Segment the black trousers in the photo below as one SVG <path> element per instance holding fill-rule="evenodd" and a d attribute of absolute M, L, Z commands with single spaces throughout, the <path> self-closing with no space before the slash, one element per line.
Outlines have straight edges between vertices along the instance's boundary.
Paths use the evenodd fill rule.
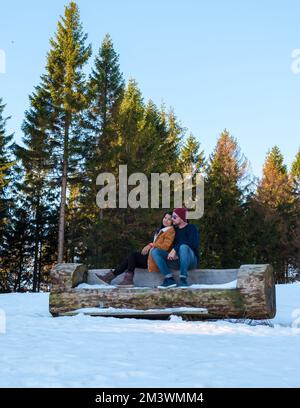
<path fill-rule="evenodd" d="M 133 252 L 121 263 L 115 268 L 115 272 L 113 272 L 117 275 L 119 275 L 122 273 L 126 270 L 130 272 L 134 273 L 136 267 L 143 268 L 147 268 L 148 254 L 144 255 L 139 252 Z"/>

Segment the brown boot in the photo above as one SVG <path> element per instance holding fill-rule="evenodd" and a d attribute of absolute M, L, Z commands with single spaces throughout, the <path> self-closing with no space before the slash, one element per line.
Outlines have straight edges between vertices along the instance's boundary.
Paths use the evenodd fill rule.
<path fill-rule="evenodd" d="M 117 276 L 114 274 L 114 270 L 111 269 L 108 273 L 107 271 L 104 275 L 97 274 L 97 273 L 95 274 L 99 279 L 108 284 L 112 283 L 110 282 Z"/>
<path fill-rule="evenodd" d="M 116 286 L 126 288 L 134 287 L 133 279 L 134 273 L 129 271 L 125 272 L 123 280 Z"/>

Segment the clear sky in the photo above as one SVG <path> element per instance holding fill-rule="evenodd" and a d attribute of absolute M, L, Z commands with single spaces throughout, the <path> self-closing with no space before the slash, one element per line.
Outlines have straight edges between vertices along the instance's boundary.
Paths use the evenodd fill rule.
<path fill-rule="evenodd" d="M 251 163 L 254 174 L 259 176 L 267 150 L 277 143 L 283 153 L 287 164 L 291 165 L 300 144 L 300 75 L 292 71 L 292 50 L 300 48 L 300 0 L 254 0 L 250 1 L 218 0 L 78 0 L 84 29 L 93 47 L 94 55 L 107 32 L 111 35 L 116 50 L 120 55 L 120 63 L 125 79 L 132 77 L 136 79 L 146 101 L 150 98 L 159 105 L 163 102 L 168 106 L 172 106 L 183 125 L 198 138 L 207 155 L 211 153 L 220 132 L 226 128 L 237 138 L 242 151 Z M 22 135 L 20 128 L 25 110 L 28 106 L 28 98 L 44 69 L 50 38 L 56 30 L 58 18 L 63 14 L 66 1 L 62 0 L 43 1 L 39 0 L 0 0 L 0 47 L 6 54 L 6 73 L 0 73 L 0 95 L 7 105 L 5 113 L 12 115 L 8 129 L 14 132 L 18 141 Z"/>

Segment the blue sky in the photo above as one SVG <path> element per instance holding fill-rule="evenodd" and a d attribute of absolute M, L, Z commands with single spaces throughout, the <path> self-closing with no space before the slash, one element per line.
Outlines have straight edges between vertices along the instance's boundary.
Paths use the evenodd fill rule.
<path fill-rule="evenodd" d="M 207 156 L 213 149 L 219 134 L 225 127 L 237 138 L 242 151 L 251 163 L 254 174 L 259 176 L 268 149 L 277 144 L 283 153 L 287 164 L 291 165 L 300 144 L 300 75 L 292 72 L 292 51 L 300 47 L 300 1 L 252 1 L 148 0 L 79 0 L 78 4 L 84 29 L 88 34 L 95 55 L 106 32 L 111 35 L 115 48 L 120 55 L 120 63 L 125 79 L 136 78 L 145 100 L 150 98 L 159 105 L 163 102 L 172 107 L 183 125 L 198 138 Z M 0 49 L 4 50 L 6 57 L 6 74 L 0 74 L 0 95 L 7 105 L 5 114 L 12 115 L 8 129 L 14 132 L 18 142 L 22 136 L 20 128 L 25 111 L 28 107 L 28 96 L 33 90 L 44 70 L 50 37 L 55 33 L 59 16 L 63 14 L 67 1 L 55 0 L 48 2 L 33 0 L 0 0 Z"/>

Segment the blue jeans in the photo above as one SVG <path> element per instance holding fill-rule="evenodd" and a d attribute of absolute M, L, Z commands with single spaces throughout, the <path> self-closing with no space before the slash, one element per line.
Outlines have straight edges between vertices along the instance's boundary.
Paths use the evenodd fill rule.
<path fill-rule="evenodd" d="M 176 260 L 167 260 L 168 251 L 157 248 L 152 248 L 151 253 L 153 259 L 157 265 L 160 272 L 167 278 L 172 276 L 169 268 L 174 269 L 180 269 L 180 277 L 187 278 L 188 270 L 196 268 L 197 264 L 197 258 L 192 249 L 188 245 L 182 244 L 179 249 L 179 253 L 176 255 L 180 258 Z"/>

